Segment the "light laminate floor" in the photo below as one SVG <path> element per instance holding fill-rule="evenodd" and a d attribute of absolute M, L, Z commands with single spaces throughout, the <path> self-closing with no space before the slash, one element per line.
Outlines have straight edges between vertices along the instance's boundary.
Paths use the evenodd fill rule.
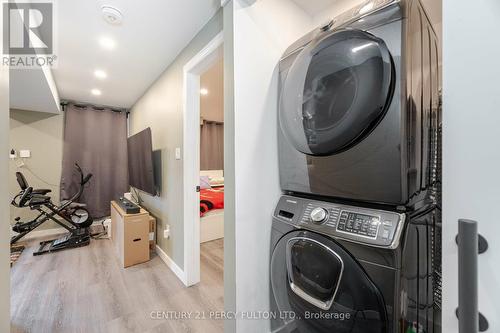
<path fill-rule="evenodd" d="M 223 332 L 223 320 L 169 319 L 151 319 L 151 311 L 182 315 L 191 312 L 195 314 L 223 310 L 223 239 L 201 244 L 201 283 L 187 289 L 156 254 L 150 262 L 124 269 L 120 267 L 111 242 L 107 240 L 93 240 L 89 246 L 36 257 L 32 256 L 35 244 L 31 242 L 11 271 L 11 332 L 46 332 L 50 333 L 65 332 L 80 332 L 84 333 L 103 332 L 180 332 Z"/>

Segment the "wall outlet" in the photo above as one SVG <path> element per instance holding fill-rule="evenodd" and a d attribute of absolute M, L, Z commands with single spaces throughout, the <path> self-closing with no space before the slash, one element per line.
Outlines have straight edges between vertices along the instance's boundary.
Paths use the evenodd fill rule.
<path fill-rule="evenodd" d="M 163 235 L 163 236 L 165 239 L 169 239 L 170 235 L 170 227 L 171 226 L 167 225 L 164 230 Z"/>
<path fill-rule="evenodd" d="M 21 158 L 29 158 L 31 157 L 31 153 L 30 150 L 20 150 L 19 154 Z"/>
<path fill-rule="evenodd" d="M 17 157 L 17 153 L 15 149 L 11 149 L 10 153 L 9 155 L 10 159 L 15 159 Z"/>
<path fill-rule="evenodd" d="M 181 158 L 181 149 L 179 148 L 175 148 L 175 158 L 176 160 L 180 160 Z"/>
<path fill-rule="evenodd" d="M 110 239 L 111 237 L 111 228 L 112 224 L 111 223 L 111 219 L 109 218 L 105 220 L 104 219 L 103 225 L 107 233 L 106 237 Z"/>

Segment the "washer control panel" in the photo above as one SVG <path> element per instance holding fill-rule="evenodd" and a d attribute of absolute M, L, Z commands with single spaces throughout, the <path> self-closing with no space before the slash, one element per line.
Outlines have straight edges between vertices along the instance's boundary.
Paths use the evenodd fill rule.
<path fill-rule="evenodd" d="M 339 221 L 336 228 L 337 231 L 350 233 L 372 238 L 375 239 L 377 238 L 378 231 L 380 223 L 380 217 L 375 215 L 371 215 L 361 214 L 345 210 L 341 212 Z"/>
<path fill-rule="evenodd" d="M 289 196 L 283 196 L 280 200 L 275 211 L 275 218 L 295 226 L 301 228 L 360 243 L 364 243 L 380 247 L 395 248 L 399 245 L 399 239 L 404 225 L 405 215 L 397 212 L 387 211 L 319 201 Z"/>

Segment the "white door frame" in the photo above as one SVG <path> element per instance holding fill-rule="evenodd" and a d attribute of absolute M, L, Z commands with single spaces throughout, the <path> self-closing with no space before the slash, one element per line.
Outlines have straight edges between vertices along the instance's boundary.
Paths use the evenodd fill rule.
<path fill-rule="evenodd" d="M 186 286 L 191 286 L 200 282 L 200 236 L 199 195 L 196 191 L 196 187 L 199 186 L 200 164 L 200 75 L 213 65 L 219 59 L 223 56 L 223 31 L 216 36 L 208 44 L 185 65 L 183 69 L 184 74 L 183 109 L 183 197 L 184 235 L 184 273 L 185 281 L 183 281 Z"/>

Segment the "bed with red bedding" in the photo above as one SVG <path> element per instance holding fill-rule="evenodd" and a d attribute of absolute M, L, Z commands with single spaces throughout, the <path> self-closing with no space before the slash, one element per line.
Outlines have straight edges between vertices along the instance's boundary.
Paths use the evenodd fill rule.
<path fill-rule="evenodd" d="M 224 186 L 206 189 L 200 189 L 200 217 L 204 216 L 208 212 L 213 210 L 222 209 L 224 208 Z"/>

